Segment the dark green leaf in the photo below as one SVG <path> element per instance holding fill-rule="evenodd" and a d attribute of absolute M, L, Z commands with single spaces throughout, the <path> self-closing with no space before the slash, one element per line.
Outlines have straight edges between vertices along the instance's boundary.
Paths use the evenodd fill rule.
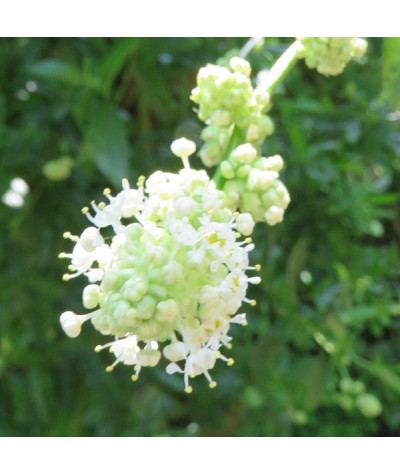
<path fill-rule="evenodd" d="M 88 126 L 86 134 L 87 141 L 93 153 L 94 160 L 98 168 L 107 178 L 113 185 L 120 186 L 122 178 L 126 177 L 128 173 L 129 147 L 127 132 L 125 125 L 116 108 L 109 103 L 103 103 L 94 108 L 91 117 L 91 121 Z"/>
<path fill-rule="evenodd" d="M 101 82 L 101 86 L 104 91 L 108 92 L 118 74 L 120 73 L 123 66 L 130 56 L 136 52 L 140 44 L 140 38 L 120 38 L 122 39 L 117 39 L 108 53 L 102 60 L 98 68 L 98 74 Z"/>
<path fill-rule="evenodd" d="M 82 72 L 75 66 L 64 61 L 55 59 L 46 59 L 32 64 L 27 68 L 27 72 L 35 76 L 55 81 L 63 82 L 75 86 L 85 83 Z"/>

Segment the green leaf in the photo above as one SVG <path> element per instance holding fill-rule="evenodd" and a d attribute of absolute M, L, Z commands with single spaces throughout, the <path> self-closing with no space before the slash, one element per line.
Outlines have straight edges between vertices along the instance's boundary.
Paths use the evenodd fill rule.
<path fill-rule="evenodd" d="M 125 63 L 130 56 L 137 51 L 140 44 L 140 38 L 121 38 L 116 41 L 108 53 L 103 59 L 99 65 L 98 70 L 98 74 L 100 78 L 102 89 L 105 91 L 109 91 L 115 79 L 120 72 Z"/>
<path fill-rule="evenodd" d="M 121 179 L 127 176 L 128 172 L 129 150 L 129 145 L 127 131 L 125 125 L 116 108 L 112 104 L 104 103 L 95 107 L 91 115 L 92 118 L 87 130 L 86 137 L 88 143 L 92 150 L 94 160 L 99 170 L 110 180 L 113 185 L 120 186 Z"/>
<path fill-rule="evenodd" d="M 332 372 L 328 360 L 324 357 L 309 357 L 311 358 L 304 357 L 298 368 L 299 372 L 297 375 L 301 380 L 304 390 L 304 396 L 303 407 L 307 410 L 311 410 L 317 407 L 321 402 L 324 396 L 329 379 Z"/>
<path fill-rule="evenodd" d="M 400 38 L 396 37 L 387 37 L 383 39 L 382 61 L 383 59 L 382 76 L 383 96 L 388 102 L 392 109 L 396 110 L 400 108 Z"/>
<path fill-rule="evenodd" d="M 171 86 L 167 83 L 159 73 L 159 65 L 156 63 L 150 63 L 137 65 L 133 68 L 132 72 L 136 81 L 138 92 L 138 97 L 142 108 L 147 108 L 164 124 L 168 123 L 177 110 L 177 104 L 175 99 L 172 94 Z"/>
<path fill-rule="evenodd" d="M 35 76 L 37 76 L 51 80 L 63 82 L 72 85 L 79 85 L 85 82 L 81 71 L 74 66 L 64 61 L 53 59 L 44 59 L 46 60 L 39 61 L 27 67 L 27 72 Z"/>

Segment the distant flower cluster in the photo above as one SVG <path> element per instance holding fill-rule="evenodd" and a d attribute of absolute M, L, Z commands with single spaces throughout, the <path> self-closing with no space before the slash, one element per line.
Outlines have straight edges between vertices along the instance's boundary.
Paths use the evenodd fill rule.
<path fill-rule="evenodd" d="M 301 37 L 300 40 L 303 48 L 299 51 L 298 56 L 305 59 L 306 64 L 310 68 L 315 68 L 320 73 L 326 76 L 335 76 L 341 74 L 349 61 L 354 57 L 359 58 L 363 56 L 367 49 L 367 42 L 361 38 L 351 37 Z"/>

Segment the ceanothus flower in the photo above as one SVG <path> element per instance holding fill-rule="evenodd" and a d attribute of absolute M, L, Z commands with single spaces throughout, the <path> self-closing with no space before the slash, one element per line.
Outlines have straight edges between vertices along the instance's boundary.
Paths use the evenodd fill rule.
<path fill-rule="evenodd" d="M 191 169 L 188 158 L 195 150 L 195 144 L 183 138 L 172 143 L 172 151 L 182 159 L 184 168 L 175 174 L 158 171 L 145 180 L 142 176 L 134 189 L 124 178 L 121 191 L 114 197 L 109 189 L 103 190 L 107 202 L 91 203 L 92 211 L 87 208 L 82 210 L 91 224 L 78 237 L 68 232 L 63 235 L 74 243 L 71 253 L 61 253 L 59 257 L 71 260 L 64 281 L 83 275 L 89 280 L 82 293 L 83 306 L 90 312 L 80 315 L 68 310 L 61 315 L 60 322 L 66 334 L 71 337 L 79 336 L 83 323 L 90 320 L 99 333 L 113 337 L 110 342 L 96 347 L 96 351 L 108 348 L 115 357 L 115 362 L 106 368 L 111 372 L 118 363 L 134 367 L 133 381 L 137 379 L 142 368 L 156 366 L 163 356 L 168 362 L 167 373 L 181 372 L 184 376 L 185 392 L 193 391 L 188 379 L 203 374 L 214 388 L 216 384 L 209 373 L 219 359 L 231 365 L 233 360 L 223 355 L 223 347 L 230 348 L 229 330 L 232 324 L 246 324 L 245 314 L 239 312 L 243 302 L 255 306 L 255 301 L 246 297 L 249 284 L 259 284 L 260 278 L 256 276 L 249 277 L 246 272 L 260 269 L 249 264 L 249 254 L 254 247 L 249 236 L 253 232 L 254 220 L 250 213 L 238 213 L 226 207 L 226 198 L 223 191 L 218 190 L 205 172 Z"/>

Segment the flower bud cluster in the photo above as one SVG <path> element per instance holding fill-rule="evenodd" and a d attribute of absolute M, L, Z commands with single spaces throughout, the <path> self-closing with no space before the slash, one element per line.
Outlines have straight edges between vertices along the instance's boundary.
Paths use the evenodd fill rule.
<path fill-rule="evenodd" d="M 283 159 L 278 155 L 266 158 L 259 156 L 257 151 L 251 144 L 247 143 L 239 146 L 234 149 L 228 158 L 221 163 L 220 168 L 221 174 L 225 180 L 223 187 L 226 198 L 226 204 L 232 209 L 239 209 L 243 213 L 250 213 L 255 222 L 266 222 L 271 226 L 283 221 L 284 213 L 289 204 L 291 198 L 286 188 L 279 178 L 279 173 L 283 166 Z"/>
<path fill-rule="evenodd" d="M 253 88 L 250 78 L 251 66 L 244 58 L 234 57 L 230 61 L 230 68 L 210 64 L 200 69 L 197 78 L 197 87 L 192 91 L 191 98 L 198 106 L 198 117 L 207 124 L 202 133 L 202 137 L 205 142 L 200 151 L 200 156 L 204 164 L 209 167 L 217 165 L 221 162 L 230 139 L 234 125 L 242 130 L 246 141 L 257 147 L 261 145 L 265 138 L 273 133 L 274 127 L 272 120 L 265 112 L 270 108 L 270 97 L 268 93 L 259 88 Z"/>
<path fill-rule="evenodd" d="M 337 402 L 344 410 L 352 410 L 356 408 L 366 417 L 374 418 L 379 416 L 382 411 L 382 402 L 373 394 L 366 392 L 366 388 L 364 382 L 347 377 L 340 380 L 340 393 L 337 394 Z"/>
<path fill-rule="evenodd" d="M 194 144 L 185 138 L 172 143 L 172 151 L 183 159 L 184 168 L 176 174 L 157 171 L 146 180 L 139 179 L 137 188 L 131 188 L 127 180 L 123 180 L 123 190 L 113 197 L 109 189 L 103 191 L 108 202 L 92 203 L 93 213 L 87 208 L 82 209 L 91 224 L 80 236 L 64 235 L 75 243 L 72 253 L 59 256 L 72 260 L 65 280 L 84 274 L 89 282 L 83 291 L 83 304 L 90 312 L 82 316 L 70 311 L 64 312 L 59 319 L 67 336 L 78 337 L 83 322 L 90 320 L 96 329 L 104 335 L 112 335 L 115 340 L 95 349 L 109 348 L 117 360 L 107 369 L 112 370 L 117 363 L 134 366 L 133 380 L 136 380 L 142 367 L 157 365 L 162 355 L 169 361 L 168 373 L 180 372 L 184 374 L 185 390 L 191 392 L 190 378 L 204 373 L 212 388 L 216 385 L 209 373 L 219 358 L 230 364 L 234 362 L 221 354 L 221 347 L 230 347 L 229 329 L 232 323 L 246 324 L 245 314 L 237 314 L 243 303 L 256 304 L 246 298 L 248 283 L 256 284 L 260 282 L 260 277 L 248 277 L 246 271 L 259 269 L 249 265 L 249 253 L 254 247 L 250 238 L 240 238 L 253 232 L 254 222 L 250 215 L 235 213 L 225 207 L 224 193 L 218 190 L 204 171 L 190 169 L 188 158 L 194 151 Z M 111 229 L 114 236 L 106 238 Z"/>
<path fill-rule="evenodd" d="M 342 73 L 346 65 L 353 57 L 360 58 L 365 54 L 367 47 L 367 42 L 361 38 L 339 37 L 301 37 L 297 39 L 302 43 L 302 49 L 299 50 L 298 57 L 305 59 L 306 65 L 310 68 L 316 68 L 318 72 L 326 76 L 335 76 Z"/>

